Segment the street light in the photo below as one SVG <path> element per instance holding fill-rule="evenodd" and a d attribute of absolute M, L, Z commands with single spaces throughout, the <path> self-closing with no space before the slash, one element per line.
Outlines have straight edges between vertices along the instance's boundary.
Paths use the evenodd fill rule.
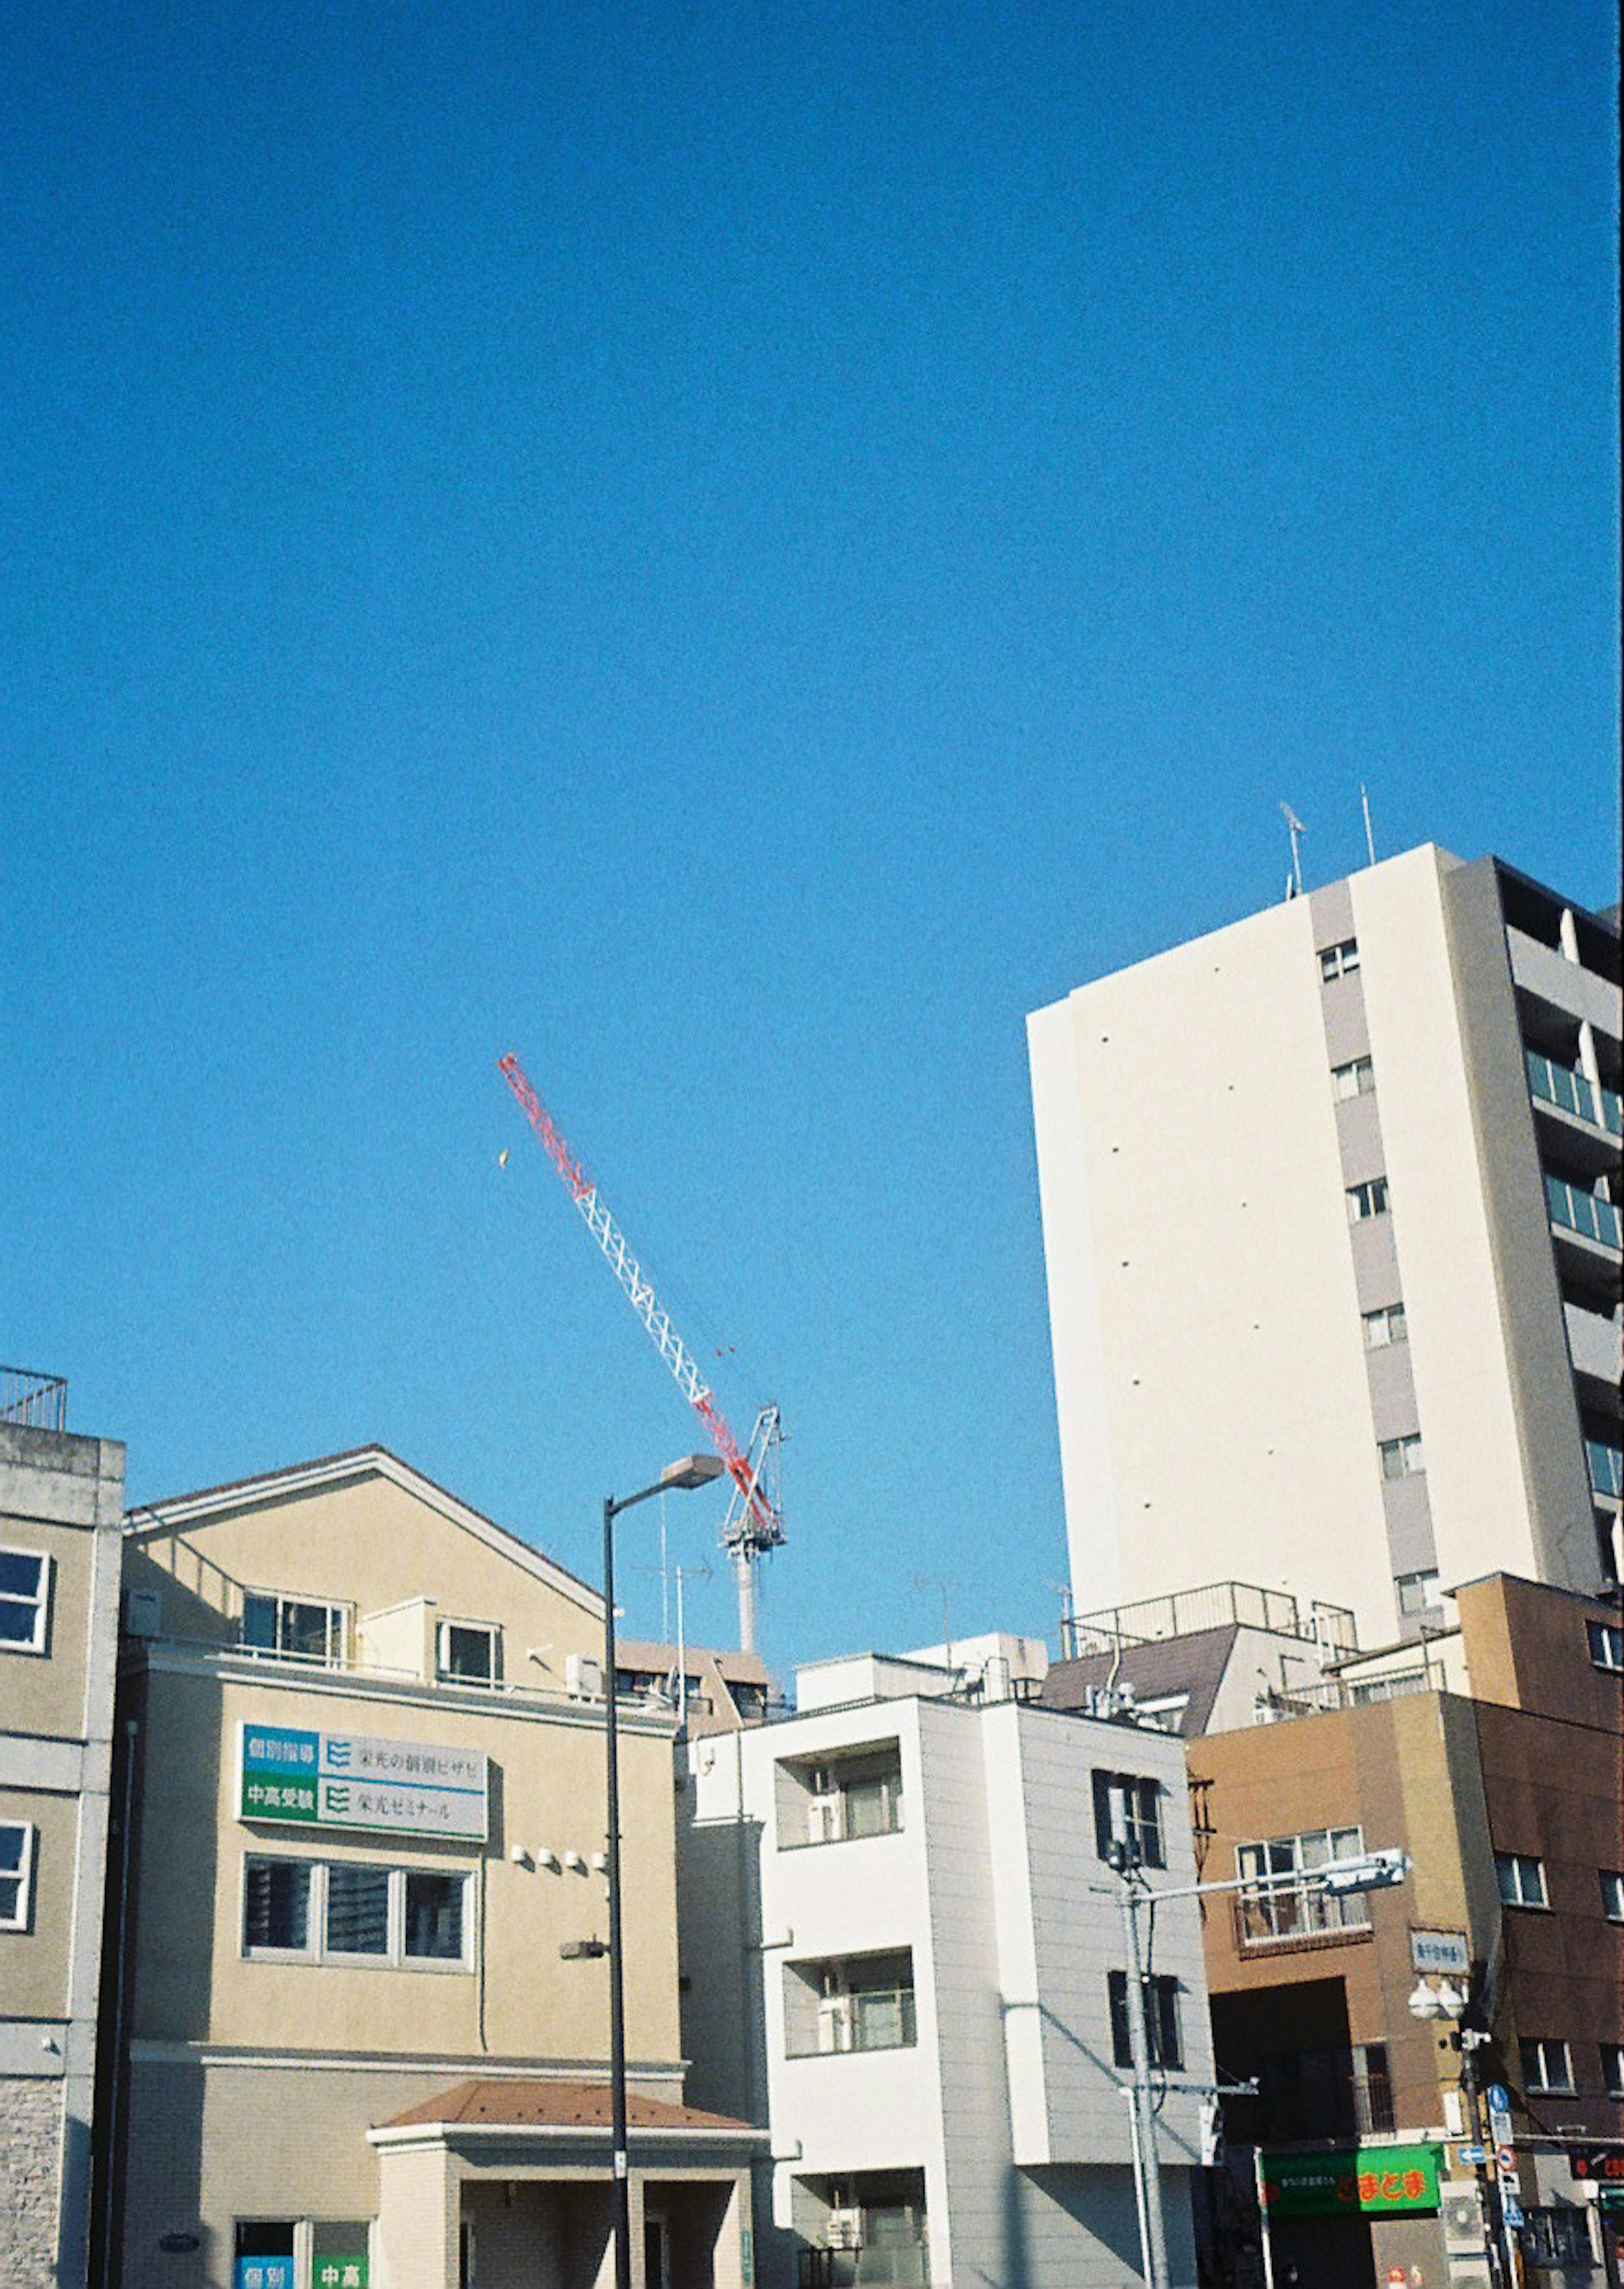
<path fill-rule="evenodd" d="M 1411 2014 L 1425 2022 L 1448 2022 L 1453 2030 L 1448 2039 L 1460 2053 L 1461 2088 L 1466 2101 L 1468 2124 L 1473 2148 L 1482 2154 L 1484 2144 L 1476 2053 L 1492 2039 L 1486 2030 L 1463 2024 L 1472 2001 L 1466 1989 L 1445 1978 L 1436 1988 L 1421 1978 L 1406 2000 Z M 1500 2252 L 1503 2221 L 1497 2214 L 1500 2210 L 1498 2174 L 1489 2175 L 1482 2160 L 1474 2165 L 1474 2182 L 1491 2283 L 1499 2289 L 1505 2277 Z"/>
<path fill-rule="evenodd" d="M 1412 1861 L 1401 1847 L 1384 1847 L 1311 1870 L 1292 1870 L 1166 1888 L 1147 1886 L 1139 1856 L 1120 1830 L 1109 1856 L 1121 1881 L 1120 1899 L 1127 1957 L 1127 2012 L 1132 2079 L 1128 2094 L 1133 2123 L 1132 2157 L 1140 2209 L 1143 2277 L 1149 2289 L 1169 2289 L 1165 2221 L 1158 2163 L 1147 2014 L 1138 1921 L 1140 1904 L 1240 1891 L 1252 1894 L 1284 1889 L 1339 1897 L 1400 1885 L 1410 1873 Z"/>
<path fill-rule="evenodd" d="M 691 1489 L 716 1480 L 724 1470 L 723 1461 L 715 1455 L 693 1454 L 665 1465 L 657 1482 L 625 1498 L 605 1497 L 603 1512 L 604 1554 L 607 1859 L 611 2038 L 612 2203 L 615 2264 L 615 2289 L 630 2289 L 631 2278 L 620 1870 L 620 1841 L 618 1782 L 617 1662 L 613 1560 L 613 1523 L 620 1512 L 668 1490 Z"/>

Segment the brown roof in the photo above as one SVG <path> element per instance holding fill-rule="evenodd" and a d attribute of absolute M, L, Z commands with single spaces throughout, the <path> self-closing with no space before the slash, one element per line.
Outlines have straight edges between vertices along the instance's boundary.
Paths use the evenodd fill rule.
<path fill-rule="evenodd" d="M 610 2127 L 611 2095 L 609 2084 L 503 2078 L 465 2081 L 390 2118 L 380 2129 L 433 2124 L 487 2125 L 493 2126 Z M 750 2125 L 730 2118 L 628 2092 L 626 2114 L 629 2128 L 650 2130 L 711 2130 L 750 2133 Z"/>

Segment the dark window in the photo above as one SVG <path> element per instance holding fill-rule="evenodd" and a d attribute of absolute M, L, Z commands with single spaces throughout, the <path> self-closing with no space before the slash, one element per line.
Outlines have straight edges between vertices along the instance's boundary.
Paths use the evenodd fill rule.
<path fill-rule="evenodd" d="M 325 1951 L 330 1954 L 351 1954 L 383 1957 L 388 1952 L 388 1902 L 390 1878 L 388 1869 L 335 1862 L 328 1865 Z"/>
<path fill-rule="evenodd" d="M 1183 2064 L 1178 2008 L 1178 1980 L 1170 1976 L 1156 1975 L 1143 1981 L 1145 2020 L 1150 2064 L 1156 2068 L 1176 2069 Z M 1127 2006 L 1127 1976 L 1124 1971 L 1111 1971 L 1108 1977 L 1114 2061 L 1118 2068 L 1132 2069 L 1132 2062 Z"/>
<path fill-rule="evenodd" d="M 311 1868 L 310 1863 L 250 1857 L 245 1870 L 244 1939 L 247 1949 L 279 1949 L 304 1951 L 309 1944 L 309 1899 Z"/>
<path fill-rule="evenodd" d="M 1119 1839 L 1127 1845 L 1129 1863 L 1161 1868 L 1166 1865 L 1161 1814 L 1161 1785 L 1154 1779 L 1097 1769 L 1092 1774 L 1097 1847 L 1100 1859 L 1110 1860 L 1112 1842 Z"/>
<path fill-rule="evenodd" d="M 463 1952 L 463 1876 L 424 1871 L 407 1871 L 405 1876 L 404 1953 L 407 1958 L 460 1961 Z"/>

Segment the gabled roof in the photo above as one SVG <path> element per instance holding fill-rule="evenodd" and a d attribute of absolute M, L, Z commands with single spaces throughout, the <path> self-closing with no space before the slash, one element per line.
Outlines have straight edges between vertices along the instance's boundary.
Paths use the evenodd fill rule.
<path fill-rule="evenodd" d="M 604 1611 L 601 1593 L 375 1443 L 264 1474 L 135 1506 L 126 1514 L 124 1532 L 134 1542 L 186 1527 L 202 1526 L 258 1503 L 325 1490 L 374 1477 L 385 1479 L 601 1620 Z"/>
<path fill-rule="evenodd" d="M 377 2127 L 385 2130 L 434 2125 L 499 2127 L 610 2128 L 612 2117 L 609 2084 L 493 2078 L 467 2080 L 402 2112 Z M 647 2131 L 708 2131 L 751 2134 L 751 2126 L 740 2120 L 629 2092 L 626 2100 L 628 2128 Z"/>

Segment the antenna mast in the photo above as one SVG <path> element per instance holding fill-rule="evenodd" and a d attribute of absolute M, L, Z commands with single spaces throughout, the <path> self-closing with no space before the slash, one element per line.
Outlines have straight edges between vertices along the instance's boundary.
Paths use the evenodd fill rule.
<path fill-rule="evenodd" d="M 772 1404 L 759 1412 L 748 1449 L 741 1448 L 702 1376 L 696 1359 L 671 1321 L 609 1210 L 523 1072 L 516 1055 L 498 1060 L 504 1077 L 643 1325 L 689 1403 L 700 1416 L 733 1484 L 721 1541 L 733 1560 L 738 1586 L 740 1650 L 756 1651 L 754 1567 L 766 1551 L 783 1543 L 785 1534 L 775 1487 L 769 1493 L 768 1476 L 776 1477 L 777 1452 L 780 1439 L 779 1409 Z"/>
<path fill-rule="evenodd" d="M 1278 805 L 1287 825 L 1292 856 L 1292 886 L 1287 895 L 1300 897 L 1304 894 L 1300 850 L 1300 837 L 1307 831 L 1290 805 L 1283 801 Z"/>

